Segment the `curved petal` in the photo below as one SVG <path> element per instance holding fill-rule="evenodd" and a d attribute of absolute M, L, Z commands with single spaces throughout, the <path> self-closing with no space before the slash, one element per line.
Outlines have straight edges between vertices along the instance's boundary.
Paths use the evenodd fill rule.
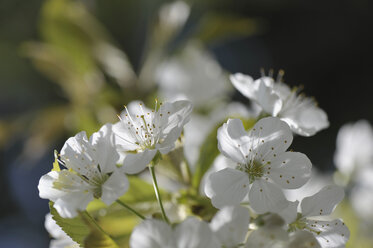
<path fill-rule="evenodd" d="M 109 173 L 114 171 L 116 167 L 116 163 L 119 159 L 119 155 L 115 148 L 114 137 L 112 130 L 112 124 L 108 123 L 101 127 L 99 131 L 92 134 L 90 138 L 90 142 L 94 150 L 98 154 L 97 159 L 98 164 L 100 167 L 101 173 Z"/>
<path fill-rule="evenodd" d="M 258 86 L 257 90 L 255 93 L 255 99 L 256 101 L 263 109 L 265 111 L 273 116 L 277 116 L 277 115 L 280 111 L 283 105 L 282 99 L 279 96 L 276 91 L 273 90 L 274 84 L 274 82 L 272 78 L 268 77 L 263 77 L 261 78 L 256 80 L 255 82 Z"/>
<path fill-rule="evenodd" d="M 125 173 L 130 174 L 135 174 L 140 172 L 145 169 L 147 165 L 151 162 L 155 155 L 157 151 L 157 150 L 147 150 L 137 153 L 127 153 L 123 161 L 123 166 L 121 167 Z"/>
<path fill-rule="evenodd" d="M 83 191 L 81 192 L 72 192 L 56 200 L 53 205 L 61 217 L 66 218 L 73 218 L 77 216 L 79 210 L 80 211 L 84 211 L 86 208 L 89 202 L 90 202 L 94 199 L 92 192 L 87 191 Z"/>
<path fill-rule="evenodd" d="M 218 130 L 217 134 L 218 144 L 218 148 L 223 155 L 229 158 L 238 163 L 245 163 L 245 156 L 242 151 L 243 147 L 240 145 L 249 144 L 249 139 L 246 132 L 244 128 L 241 120 L 237 119 L 230 119 L 225 123 Z"/>
<path fill-rule="evenodd" d="M 278 118 L 274 117 L 268 117 L 266 118 L 260 119 L 250 131 L 249 135 L 251 139 L 251 150 L 249 150 L 248 157 L 251 160 L 256 160 L 262 162 L 270 162 L 274 160 L 282 153 L 286 151 L 292 142 L 293 138 L 292 132 L 287 124 Z"/>
<path fill-rule="evenodd" d="M 171 227 L 164 222 L 159 220 L 154 219 L 150 219 L 144 221 L 134 228 L 130 238 L 130 247 L 139 248 L 172 248 L 176 247 L 175 243 L 173 239 L 173 235 Z"/>
<path fill-rule="evenodd" d="M 53 183 L 58 180 L 59 174 L 59 172 L 55 171 L 51 171 L 40 178 L 38 186 L 39 193 L 39 197 L 43 199 L 48 199 L 52 201 L 54 201 L 63 196 L 66 194 L 65 192 L 54 188 Z"/>
<path fill-rule="evenodd" d="M 278 155 L 276 160 L 273 160 L 270 166 L 266 168 L 268 175 L 274 182 L 280 186 L 285 189 L 294 189 L 298 188 L 302 186 L 310 179 L 311 175 L 311 170 L 312 164 L 305 154 L 297 152 L 286 152 Z"/>
<path fill-rule="evenodd" d="M 335 248 L 344 247 L 348 240 L 350 235 L 349 229 L 347 227 L 340 219 L 335 219 L 337 220 L 329 221 L 307 220 L 307 224 L 309 228 L 314 231 L 312 233 L 319 243 L 323 248 Z"/>
<path fill-rule="evenodd" d="M 273 227 L 273 228 L 263 226 L 265 227 L 261 227 L 258 229 L 253 231 L 249 236 L 245 245 L 245 248 L 254 248 L 252 247 L 268 248 L 287 247 L 285 242 L 288 240 L 288 234 L 285 230 L 280 227 Z"/>
<path fill-rule="evenodd" d="M 248 209 L 240 206 L 229 206 L 223 208 L 215 215 L 210 224 L 211 229 L 215 233 L 221 244 L 225 247 L 235 247 L 239 244 L 243 243 L 247 234 L 250 221 L 250 215 Z"/>
<path fill-rule="evenodd" d="M 272 183 L 261 179 L 259 179 L 254 181 L 249 193 L 249 199 L 250 205 L 255 212 L 259 214 L 263 214 L 269 212 L 277 213 L 285 209 L 289 204 L 284 195 L 281 189 L 280 189 Z"/>
<path fill-rule="evenodd" d="M 295 96 L 295 92 L 291 97 L 290 97 L 284 110 L 279 113 L 279 117 L 283 120 L 287 122 L 292 130 L 296 133 L 303 136 L 311 136 L 315 134 L 319 131 L 328 127 L 329 125 L 328 117 L 324 111 L 316 106 L 312 99 L 308 98 L 302 98 L 299 96 Z"/>
<path fill-rule="evenodd" d="M 291 237 L 290 244 L 289 242 L 288 248 L 311 248 L 309 247 L 316 248 L 321 248 L 321 247 L 318 243 L 318 242 L 315 238 L 310 232 L 304 231 L 296 231 Z"/>
<path fill-rule="evenodd" d="M 131 125 L 131 123 L 124 123 L 125 119 L 121 119 L 123 120 L 114 124 L 112 128 L 113 132 L 115 136 L 115 143 L 117 147 L 119 152 L 132 151 L 136 150 L 140 147 L 137 143 L 136 145 L 137 140 L 136 136 L 131 132 L 133 132 L 131 128 L 127 125 Z"/>
<path fill-rule="evenodd" d="M 299 203 L 299 201 L 295 201 L 293 202 L 289 202 L 289 204 L 286 208 L 279 212 L 276 213 L 287 223 L 291 223 L 296 220 L 297 214 L 297 210 Z"/>
<path fill-rule="evenodd" d="M 230 168 L 226 168 L 220 171 L 212 173 L 208 178 L 205 187 L 205 194 L 211 199 L 212 203 L 215 207 L 220 208 L 224 206 L 231 205 L 239 204 L 247 194 L 249 190 L 249 178 L 247 174 L 243 172 Z"/>
<path fill-rule="evenodd" d="M 207 223 L 198 219 L 194 217 L 189 217 L 177 226 L 174 231 L 174 236 L 177 243 L 177 248 L 214 248 L 219 247 L 216 238 L 209 227 Z"/>
<path fill-rule="evenodd" d="M 104 203 L 108 205 L 109 205 L 119 198 L 121 196 L 127 191 L 129 187 L 129 183 L 127 178 L 125 174 L 119 170 L 115 170 L 112 174 L 102 186 L 102 194 L 101 198 Z"/>
<path fill-rule="evenodd" d="M 230 76 L 230 80 L 236 89 L 243 95 L 250 99 L 254 99 L 255 97 L 255 91 L 256 87 L 255 87 L 253 78 L 247 75 L 242 74 L 240 73 L 236 73 L 231 75 Z"/>
<path fill-rule="evenodd" d="M 304 198 L 301 203 L 302 215 L 306 217 L 317 216 L 330 215 L 338 203 L 341 202 L 344 197 L 344 191 L 342 187 L 337 186 L 333 185 L 330 185 L 323 188 L 317 193 L 312 196 Z"/>
<path fill-rule="evenodd" d="M 82 131 L 74 136 L 69 138 L 65 143 L 60 153 L 62 159 L 65 163 L 66 168 L 70 168 L 79 173 L 85 175 L 89 172 L 86 165 L 97 164 L 96 158 L 97 156 L 94 152 L 87 138 L 85 131 Z"/>

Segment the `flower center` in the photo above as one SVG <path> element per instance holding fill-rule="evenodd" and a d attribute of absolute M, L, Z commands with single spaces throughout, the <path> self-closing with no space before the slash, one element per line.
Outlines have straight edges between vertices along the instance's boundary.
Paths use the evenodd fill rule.
<path fill-rule="evenodd" d="M 238 164 L 237 169 L 244 172 L 248 174 L 249 178 L 250 184 L 254 182 L 257 178 L 261 178 L 264 174 L 264 172 L 263 167 L 266 166 L 256 160 L 252 160 L 247 164 Z"/>

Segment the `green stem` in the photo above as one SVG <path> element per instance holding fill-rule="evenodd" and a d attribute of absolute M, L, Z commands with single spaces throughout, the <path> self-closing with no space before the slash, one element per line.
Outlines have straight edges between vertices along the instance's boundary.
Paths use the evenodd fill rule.
<path fill-rule="evenodd" d="M 97 222 L 87 211 L 82 211 L 84 212 L 78 212 L 82 215 L 83 219 L 84 220 L 85 220 L 87 224 L 91 223 L 99 230 L 103 233 L 107 235 L 108 235 Z"/>
<path fill-rule="evenodd" d="M 157 181 L 155 174 L 154 167 L 155 166 L 151 165 L 149 167 L 150 172 L 152 176 L 153 181 L 153 185 L 156 197 L 160 206 L 163 217 L 164 220 L 168 223 L 170 223 L 169 220 L 166 215 L 162 202 L 161 197 L 160 195 L 158 186 Z"/>
<path fill-rule="evenodd" d="M 119 200 L 116 200 L 117 203 L 124 207 L 131 212 L 136 215 L 140 218 L 144 220 L 145 218 L 144 216 L 129 206 L 123 202 L 118 199 Z"/>

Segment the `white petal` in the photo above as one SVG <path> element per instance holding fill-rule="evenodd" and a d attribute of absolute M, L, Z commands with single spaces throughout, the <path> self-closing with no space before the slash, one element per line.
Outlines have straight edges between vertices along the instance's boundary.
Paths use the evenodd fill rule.
<path fill-rule="evenodd" d="M 271 212 L 276 213 L 281 211 L 286 208 L 289 204 L 284 195 L 281 189 L 280 189 L 272 183 L 261 179 L 259 179 L 254 181 L 249 193 L 249 199 L 250 205 L 255 212 L 259 214 L 263 214 L 267 212 Z"/>
<path fill-rule="evenodd" d="M 253 78 L 247 75 L 241 74 L 242 73 L 238 73 L 230 75 L 230 79 L 235 88 L 242 94 L 248 98 L 250 99 L 254 99 L 255 97 L 255 87 Z"/>
<path fill-rule="evenodd" d="M 220 171 L 212 173 L 207 180 L 205 187 L 205 192 L 207 196 L 211 199 L 213 205 L 218 208 L 225 206 L 239 204 L 242 200 L 247 194 L 249 190 L 249 179 L 247 174 L 235 169 L 227 168 Z"/>
<path fill-rule="evenodd" d="M 58 224 L 57 226 L 57 224 L 50 213 L 49 213 L 45 216 L 45 220 L 44 225 L 46 229 L 47 230 L 51 237 L 56 238 L 62 238 L 67 236 L 66 234 Z"/>
<path fill-rule="evenodd" d="M 54 202 L 54 207 L 62 218 L 73 218 L 77 216 L 79 210 L 80 211 L 84 211 L 86 208 L 89 202 L 93 201 L 93 195 L 91 192 L 87 191 L 82 191 L 84 192 L 74 192 L 67 195 L 58 199 Z"/>
<path fill-rule="evenodd" d="M 373 151 L 373 131 L 371 126 L 369 122 L 365 120 L 361 120 L 353 124 L 346 124 L 339 130 L 337 138 L 336 151 L 334 158 L 334 162 L 338 168 L 342 173 L 348 174 L 353 172 L 355 168 L 364 167 L 368 166 L 372 163 Z"/>
<path fill-rule="evenodd" d="M 93 133 L 90 138 L 90 142 L 96 153 L 100 155 L 97 156 L 97 161 L 100 167 L 101 173 L 109 173 L 114 171 L 116 167 L 116 163 L 119 159 L 119 155 L 115 148 L 114 137 L 112 130 L 112 124 L 106 124 L 97 132 Z"/>
<path fill-rule="evenodd" d="M 310 232 L 304 231 L 297 231 L 291 236 L 291 240 L 288 246 L 288 248 L 321 248 L 321 247 L 318 242 L 315 238 Z"/>
<path fill-rule="evenodd" d="M 59 174 L 57 171 L 51 171 L 40 178 L 38 186 L 39 193 L 39 197 L 44 199 L 48 199 L 52 201 L 54 201 L 63 196 L 66 194 L 64 191 L 58 190 L 53 187 L 53 183 L 58 180 Z"/>
<path fill-rule="evenodd" d="M 245 156 L 242 151 L 243 147 L 240 145 L 249 144 L 249 138 L 244 128 L 241 120 L 237 119 L 230 119 L 225 123 L 218 130 L 217 138 L 218 140 L 218 147 L 221 153 L 225 156 L 229 158 L 238 163 L 245 163 Z"/>
<path fill-rule="evenodd" d="M 279 248 L 281 247 L 286 248 L 285 243 L 288 239 L 288 233 L 283 229 L 279 227 L 267 227 L 263 226 L 265 227 L 261 227 L 258 229 L 253 231 L 249 236 L 245 245 L 245 248 Z"/>
<path fill-rule="evenodd" d="M 175 229 L 174 234 L 175 239 L 177 243 L 177 248 L 215 248 L 219 246 L 216 239 L 209 226 L 206 222 L 199 220 L 194 217 L 188 217 L 187 219 L 178 225 Z"/>
<path fill-rule="evenodd" d="M 70 168 L 77 172 L 81 174 L 86 175 L 89 171 L 86 165 L 97 164 L 96 158 L 97 156 L 95 152 L 93 151 L 91 146 L 84 131 L 82 131 L 74 136 L 69 138 L 65 143 L 63 147 L 60 152 L 62 160 L 64 161 L 67 168 Z"/>
<path fill-rule="evenodd" d="M 134 131 L 131 129 L 129 129 L 128 125 L 131 125 L 123 122 L 127 119 L 121 119 L 123 120 L 118 122 L 113 125 L 113 130 L 115 137 L 115 143 L 118 148 L 118 151 L 122 152 L 125 151 L 133 151 L 139 148 L 139 144 L 136 144 L 137 140 L 134 134 L 132 132 Z"/>
<path fill-rule="evenodd" d="M 252 140 L 252 151 L 249 155 L 249 159 L 254 156 L 256 161 L 272 161 L 276 159 L 278 155 L 286 151 L 292 142 L 293 138 L 292 132 L 287 124 L 279 119 L 275 117 L 267 117 L 259 120 L 251 130 L 249 134 Z"/>
<path fill-rule="evenodd" d="M 155 155 L 157 151 L 158 150 L 147 150 L 137 153 L 127 153 L 124 159 L 122 168 L 125 173 L 130 174 L 135 174 L 140 172 L 145 169 L 147 165 L 151 162 Z"/>
<path fill-rule="evenodd" d="M 307 220 L 309 229 L 316 230 L 311 232 L 315 237 L 321 246 L 323 248 L 335 248 L 344 247 L 349 238 L 350 233 L 346 225 L 345 225 L 341 220 L 337 219 L 332 221 L 327 221 Z"/>
<path fill-rule="evenodd" d="M 158 123 L 162 130 L 161 130 L 164 135 L 166 135 L 176 128 L 180 134 L 184 125 L 189 121 L 191 112 L 192 112 L 193 106 L 191 102 L 186 100 L 176 101 L 171 103 L 167 102 L 162 105 L 158 111 L 159 115 L 157 115 L 158 119 Z"/>
<path fill-rule="evenodd" d="M 333 185 L 329 185 L 321 189 L 319 192 L 312 196 L 304 198 L 301 203 L 302 216 L 315 216 L 330 215 L 338 203 L 341 202 L 344 197 L 344 191 L 341 187 Z"/>
<path fill-rule="evenodd" d="M 247 234 L 250 221 L 250 215 L 248 209 L 240 206 L 229 206 L 223 208 L 219 211 L 215 215 L 210 224 L 212 230 L 221 243 L 226 247 L 235 247 L 239 244 L 243 243 Z"/>
<path fill-rule="evenodd" d="M 272 78 L 268 77 L 263 77 L 261 78 L 256 80 L 255 83 L 258 84 L 258 88 L 255 94 L 255 99 L 257 102 L 265 111 L 273 116 L 277 116 L 282 107 L 283 103 L 278 94 L 273 89 L 274 82 Z"/>
<path fill-rule="evenodd" d="M 127 191 L 129 187 L 129 183 L 127 178 L 125 174 L 119 170 L 115 170 L 112 174 L 102 186 L 102 194 L 101 198 L 104 203 L 108 205 L 109 205 L 121 196 Z"/>
<path fill-rule="evenodd" d="M 277 156 L 277 159 L 272 161 L 270 167 L 266 167 L 266 171 L 271 173 L 267 175 L 274 181 L 274 182 L 280 186 L 285 189 L 294 189 L 298 188 L 302 186 L 310 179 L 311 175 L 311 169 L 312 165 L 310 161 L 307 156 L 302 153 L 296 152 L 285 152 Z"/>
<path fill-rule="evenodd" d="M 329 123 L 326 113 L 321 109 L 316 106 L 312 99 L 308 98 L 304 98 L 294 95 L 297 93 L 292 93 L 292 94 L 283 110 L 279 113 L 279 117 L 283 120 L 287 122 L 292 130 L 296 133 L 303 136 L 312 136 L 317 132 L 328 127 Z"/>
<path fill-rule="evenodd" d="M 289 204 L 286 208 L 279 212 L 276 213 L 287 223 L 291 223 L 296 220 L 297 214 L 297 210 L 299 203 L 299 201 L 295 201 L 293 202 L 289 202 Z"/>
<path fill-rule="evenodd" d="M 173 235 L 171 227 L 164 222 L 159 220 L 154 219 L 150 219 L 144 221 L 134 228 L 130 238 L 130 247 L 137 248 L 175 248 L 175 243 L 173 239 Z"/>

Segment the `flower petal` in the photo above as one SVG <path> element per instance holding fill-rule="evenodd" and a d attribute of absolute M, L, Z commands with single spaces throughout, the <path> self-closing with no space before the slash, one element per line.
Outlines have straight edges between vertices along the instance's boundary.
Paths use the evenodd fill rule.
<path fill-rule="evenodd" d="M 214 248 L 218 247 L 217 239 L 212 232 L 209 226 L 206 222 L 199 220 L 194 217 L 189 217 L 177 226 L 174 231 L 174 236 L 177 243 L 177 248 Z"/>
<path fill-rule="evenodd" d="M 311 248 L 309 247 L 316 248 L 321 248 L 321 247 L 318 242 L 315 238 L 310 232 L 304 231 L 296 231 L 291 237 L 291 239 L 289 245 L 286 247 L 291 248 Z"/>
<path fill-rule="evenodd" d="M 175 243 L 173 239 L 173 235 L 171 227 L 164 222 L 159 220 L 153 219 L 149 219 L 144 221 L 134 228 L 130 238 L 130 247 L 139 248 L 172 248 L 176 247 Z"/>
<path fill-rule="evenodd" d="M 294 95 L 297 93 L 292 93 L 292 94 L 283 110 L 279 113 L 279 117 L 283 120 L 288 123 L 293 132 L 303 136 L 312 136 L 317 132 L 328 127 L 329 125 L 328 117 L 324 111 L 316 106 L 313 100 L 309 98 L 304 98 Z"/>
<path fill-rule="evenodd" d="M 225 123 L 218 129 L 217 137 L 218 141 L 218 147 L 221 153 L 225 156 L 229 158 L 238 163 L 245 163 L 245 156 L 242 151 L 241 145 L 248 144 L 250 140 L 244 128 L 241 120 L 237 119 L 230 119 Z"/>
<path fill-rule="evenodd" d="M 335 219 L 337 220 L 329 221 L 307 220 L 307 224 L 310 229 L 315 231 L 311 232 L 315 237 L 319 243 L 323 248 L 335 248 L 344 247 L 348 240 L 350 235 L 349 229 L 347 227 L 340 219 Z"/>
<path fill-rule="evenodd" d="M 88 164 L 90 165 L 94 164 L 95 166 L 97 163 L 96 159 L 97 157 L 96 153 L 93 151 L 91 146 L 87 138 L 85 131 L 82 131 L 74 136 L 69 138 L 65 143 L 60 153 L 62 160 L 64 161 L 67 168 L 70 168 L 79 173 L 84 175 L 89 174 L 89 170 L 86 165 Z"/>
<path fill-rule="evenodd" d="M 255 89 L 256 89 L 253 78 L 247 75 L 242 74 L 240 73 L 237 73 L 230 75 L 230 79 L 235 88 L 243 95 L 250 99 L 254 99 L 255 97 Z"/>
<path fill-rule="evenodd" d="M 78 212 L 78 210 L 83 212 L 86 208 L 89 202 L 93 201 L 93 195 L 91 192 L 87 191 L 82 191 L 84 192 L 72 192 L 56 200 L 53 205 L 61 217 L 66 218 L 73 218 L 77 216 Z"/>
<path fill-rule="evenodd" d="M 288 239 L 288 234 L 285 230 L 280 227 L 272 227 L 263 226 L 258 229 L 253 231 L 249 236 L 245 245 L 245 248 L 251 248 L 255 247 L 265 248 L 269 248 L 286 247 L 285 243 Z"/>
<path fill-rule="evenodd" d="M 344 197 L 344 190 L 340 186 L 330 185 L 323 188 L 317 193 L 312 196 L 304 198 L 301 203 L 302 215 L 306 217 L 317 216 L 330 215 L 338 203 L 341 202 Z"/>
<path fill-rule="evenodd" d="M 123 161 L 123 166 L 121 167 L 125 173 L 130 174 L 136 174 L 140 172 L 145 169 L 147 165 L 151 162 L 155 155 L 157 151 L 158 150 L 150 150 L 146 149 L 145 151 L 137 153 L 127 153 Z"/>
<path fill-rule="evenodd" d="M 102 186 L 102 194 L 101 198 L 104 203 L 108 205 L 109 205 L 119 198 L 121 196 L 127 191 L 129 187 L 129 183 L 127 178 L 125 174 L 119 170 L 115 170 L 112 174 Z"/>
<path fill-rule="evenodd" d="M 291 223 L 296 220 L 297 214 L 297 210 L 299 203 L 299 201 L 295 201 L 293 202 L 289 202 L 289 204 L 286 208 L 279 212 L 276 213 L 287 223 Z"/>
<path fill-rule="evenodd" d="M 43 199 L 48 199 L 52 201 L 54 201 L 63 196 L 67 193 L 66 192 L 59 190 L 58 190 L 53 187 L 53 183 L 58 180 L 59 174 L 59 172 L 55 171 L 51 171 L 40 178 L 38 186 L 39 193 L 39 197 Z"/>
<path fill-rule="evenodd" d="M 108 123 L 101 127 L 99 131 L 92 134 L 90 138 L 90 142 L 92 146 L 95 151 L 100 156 L 97 156 L 97 162 L 100 167 L 101 173 L 109 173 L 114 171 L 116 167 L 116 163 L 119 159 L 119 155 L 115 148 L 114 137 L 112 130 L 112 124 Z"/>
<path fill-rule="evenodd" d="M 240 206 L 229 206 L 223 208 L 215 215 L 210 224 L 211 229 L 215 233 L 221 244 L 225 247 L 235 247 L 239 244 L 243 243 L 247 234 L 250 221 L 250 215 L 248 209 Z"/>
<path fill-rule="evenodd" d="M 269 117 L 260 119 L 250 131 L 249 135 L 252 140 L 252 153 L 255 153 L 256 158 L 255 159 L 259 161 L 271 161 L 276 159 L 278 155 L 286 151 L 292 142 L 293 138 L 292 132 L 287 124 L 278 118 L 274 117 Z"/>
<path fill-rule="evenodd" d="M 132 124 L 124 123 L 125 119 L 114 124 L 112 128 L 115 136 L 115 143 L 118 148 L 118 151 L 122 152 L 129 151 L 133 151 L 139 148 L 139 144 L 136 144 L 137 140 L 137 139 L 132 132 L 132 129 L 127 126 Z"/>
<path fill-rule="evenodd" d="M 215 207 L 220 208 L 224 206 L 231 205 L 239 204 L 242 200 L 247 194 L 249 190 L 249 179 L 247 174 L 238 170 L 229 168 L 226 168 L 220 171 L 212 173 L 208 178 L 205 187 L 205 192 L 208 197 L 211 198 L 212 203 Z"/>
<path fill-rule="evenodd" d="M 271 166 L 266 168 L 267 173 L 269 172 L 268 176 L 278 185 L 285 189 L 294 189 L 298 188 L 302 186 L 310 179 L 311 175 L 311 169 L 312 165 L 310 161 L 307 156 L 302 153 L 296 152 L 285 152 L 277 156 L 277 159 L 272 161 Z"/>
<path fill-rule="evenodd" d="M 281 189 L 280 189 L 272 183 L 261 179 L 259 179 L 254 181 L 249 193 L 249 199 L 250 205 L 255 212 L 259 214 L 270 212 L 276 213 L 281 211 L 286 208 L 289 204 L 284 195 Z"/>

